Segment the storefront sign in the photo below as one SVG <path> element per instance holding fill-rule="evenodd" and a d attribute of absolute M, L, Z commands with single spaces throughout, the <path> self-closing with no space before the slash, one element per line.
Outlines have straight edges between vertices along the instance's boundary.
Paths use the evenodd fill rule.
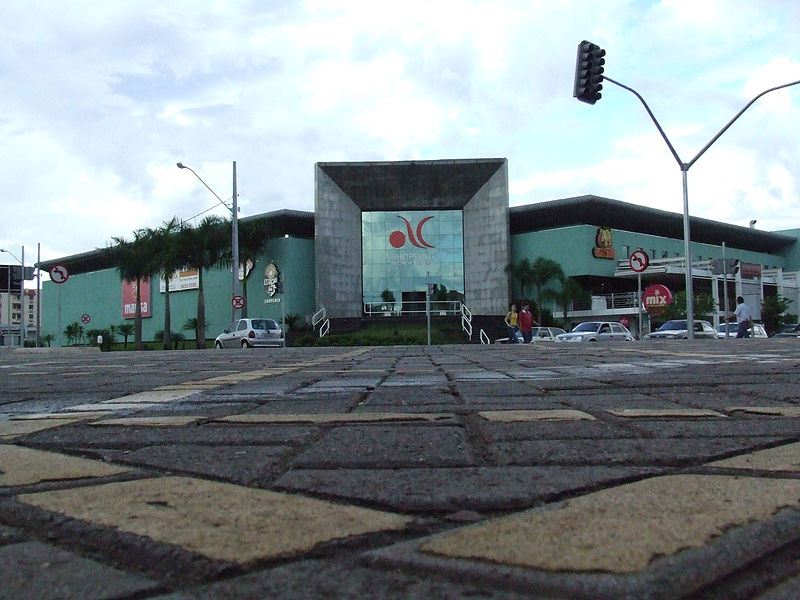
<path fill-rule="evenodd" d="M 275 295 L 278 291 L 279 272 L 275 264 L 271 263 L 265 268 L 264 277 L 264 287 L 267 294 L 271 297 Z"/>
<path fill-rule="evenodd" d="M 199 288 L 199 273 L 197 269 L 187 269 L 185 270 L 177 271 L 172 274 L 169 280 L 169 287 L 170 293 Z M 165 293 L 166 289 L 165 280 L 159 279 L 159 288 L 161 293 Z"/>
<path fill-rule="evenodd" d="M 124 319 L 131 319 L 136 317 L 136 282 L 124 280 L 122 283 L 122 315 Z M 140 281 L 140 295 L 141 317 L 151 317 L 150 308 L 150 279 L 144 279 Z"/>
<path fill-rule="evenodd" d="M 673 297 L 672 293 L 666 286 L 659 284 L 654 284 L 646 288 L 642 295 L 642 301 L 644 309 L 651 314 L 661 314 L 668 305 L 672 303 Z"/>
<path fill-rule="evenodd" d="M 760 264 L 746 263 L 740 263 L 740 271 L 741 277 L 746 278 L 760 278 L 762 273 L 762 268 Z"/>
<path fill-rule="evenodd" d="M 595 241 L 596 245 L 593 249 L 592 253 L 595 258 L 614 259 L 615 257 L 615 252 L 612 246 L 612 230 L 608 227 L 602 227 L 597 230 Z"/>

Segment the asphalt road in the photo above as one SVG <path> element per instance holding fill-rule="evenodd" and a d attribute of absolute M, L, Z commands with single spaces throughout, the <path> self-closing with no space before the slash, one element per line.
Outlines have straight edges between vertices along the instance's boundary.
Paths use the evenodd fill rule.
<path fill-rule="evenodd" d="M 87 351 L 0 351 L 0 599 L 26 600 L 340 598 L 733 599 L 783 600 L 800 598 L 800 339 L 574 345 L 297 348 L 255 350 L 103 353 Z"/>

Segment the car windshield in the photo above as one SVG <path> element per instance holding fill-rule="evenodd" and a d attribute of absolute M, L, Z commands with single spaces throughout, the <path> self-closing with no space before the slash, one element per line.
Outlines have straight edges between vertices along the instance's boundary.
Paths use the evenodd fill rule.
<path fill-rule="evenodd" d="M 734 333 L 738 328 L 737 324 L 729 323 L 727 324 L 721 324 L 716 327 L 717 331 L 720 332 L 724 333 L 726 330 L 726 326 L 729 331 L 733 331 Z"/>
<path fill-rule="evenodd" d="M 595 332 L 598 328 L 600 324 L 599 322 L 584 322 L 575 327 L 572 331 L 575 332 Z"/>
<path fill-rule="evenodd" d="M 278 328 L 276 322 L 270 319 L 252 319 L 252 328 L 256 330 L 269 330 Z"/>
<path fill-rule="evenodd" d="M 674 320 L 665 322 L 658 330 L 659 331 L 687 330 L 687 321 Z"/>

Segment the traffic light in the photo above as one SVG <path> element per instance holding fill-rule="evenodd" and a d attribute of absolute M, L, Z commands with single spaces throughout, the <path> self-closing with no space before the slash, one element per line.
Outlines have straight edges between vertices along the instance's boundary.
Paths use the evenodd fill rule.
<path fill-rule="evenodd" d="M 583 102 L 594 104 L 601 98 L 601 94 L 605 59 L 605 50 L 590 42 L 584 40 L 578 46 L 573 96 Z"/>

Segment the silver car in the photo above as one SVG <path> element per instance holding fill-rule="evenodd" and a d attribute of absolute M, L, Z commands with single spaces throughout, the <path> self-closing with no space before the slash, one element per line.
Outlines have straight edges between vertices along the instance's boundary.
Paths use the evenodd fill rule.
<path fill-rule="evenodd" d="M 232 322 L 215 340 L 215 348 L 219 349 L 226 348 L 246 348 L 276 346 L 285 346 L 284 332 L 273 319 L 261 318 L 245 318 Z"/>
<path fill-rule="evenodd" d="M 727 337 L 736 338 L 738 331 L 738 324 L 734 323 L 722 323 L 716 327 L 716 336 L 720 339 L 726 339 L 726 326 L 728 332 Z M 750 333 L 751 337 L 763 339 L 769 338 L 762 324 L 754 323 Z"/>
<path fill-rule="evenodd" d="M 656 330 L 644 336 L 644 339 L 688 339 L 688 320 L 671 320 L 666 322 Z M 697 339 L 716 339 L 717 333 L 709 321 L 702 320 L 694 320 L 694 337 Z"/>
<path fill-rule="evenodd" d="M 580 323 L 571 332 L 558 335 L 555 341 L 562 342 L 596 342 L 619 341 L 635 341 L 635 338 L 628 329 L 619 323 L 615 322 L 592 321 Z"/>

